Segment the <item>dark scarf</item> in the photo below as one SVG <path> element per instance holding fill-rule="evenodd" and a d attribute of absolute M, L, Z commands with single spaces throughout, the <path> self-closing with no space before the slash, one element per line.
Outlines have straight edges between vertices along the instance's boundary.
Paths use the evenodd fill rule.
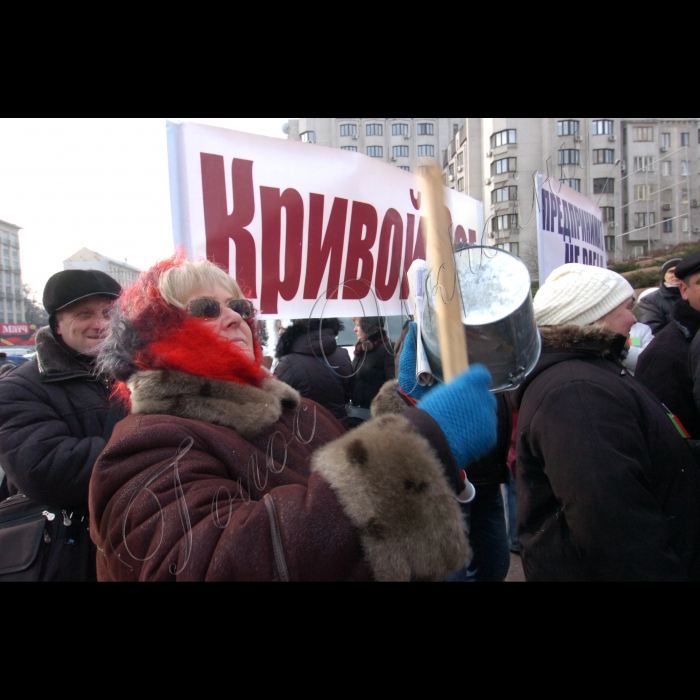
<path fill-rule="evenodd" d="M 700 328 L 700 312 L 693 308 L 686 299 L 680 299 L 673 308 L 671 316 L 674 323 L 683 333 L 686 338 L 689 342 L 693 339 Z"/>
<path fill-rule="evenodd" d="M 391 346 L 392 344 L 390 338 L 382 329 L 368 338 L 364 341 L 358 341 L 355 347 L 354 354 L 355 356 L 359 356 L 366 352 L 372 351 L 380 345 L 385 344 Z"/>

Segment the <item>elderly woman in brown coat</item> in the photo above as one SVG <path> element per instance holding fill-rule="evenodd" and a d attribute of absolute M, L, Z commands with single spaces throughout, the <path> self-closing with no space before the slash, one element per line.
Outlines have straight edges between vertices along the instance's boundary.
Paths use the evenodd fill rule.
<path fill-rule="evenodd" d="M 446 406 L 458 406 L 469 422 L 469 435 L 454 432 L 454 417 L 440 412 L 438 404 L 374 419 L 347 435 L 330 413 L 260 368 L 260 347 L 251 330 L 255 311 L 232 278 L 206 260 L 193 263 L 177 256 L 142 274 L 139 282 L 127 291 L 112 314 L 110 332 L 102 351 L 102 362 L 121 382 L 122 395 L 131 403 L 131 414 L 117 425 L 111 440 L 95 466 L 90 486 L 91 534 L 98 547 L 98 578 L 103 581 L 246 580 L 441 580 L 469 559 L 468 543 L 457 499 L 465 488 L 460 462 L 488 451 L 495 442 L 495 421 L 486 372 L 468 372 L 444 388 Z"/>

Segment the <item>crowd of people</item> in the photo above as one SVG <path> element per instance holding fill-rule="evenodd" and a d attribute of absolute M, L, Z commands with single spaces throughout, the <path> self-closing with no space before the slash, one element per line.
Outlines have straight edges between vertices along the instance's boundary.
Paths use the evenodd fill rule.
<path fill-rule="evenodd" d="M 638 300 L 628 281 L 614 271 L 570 263 L 554 270 L 534 296 L 534 310 L 543 348 L 536 367 L 514 391 L 492 394 L 488 369 L 477 365 L 450 382 L 421 386 L 416 380 L 417 325 L 408 318 L 399 338 L 390 338 L 382 316 L 354 318 L 357 343 L 351 356 L 336 343 L 343 326 L 339 319 L 295 319 L 279 329 L 275 368 L 262 355 L 255 309 L 229 274 L 207 260 L 191 261 L 178 254 L 142 273 L 137 283 L 124 291 L 108 274 L 84 270 L 61 271 L 48 280 L 42 297 L 50 322 L 36 334 L 36 358 L 0 374 L 0 463 L 6 474 L 0 486 L 0 580 L 87 581 L 302 581 L 306 580 L 496 582 L 505 580 L 513 551 L 521 556 L 526 581 L 695 580 L 700 578 L 700 348 L 700 252 L 664 263 L 660 287 Z"/>

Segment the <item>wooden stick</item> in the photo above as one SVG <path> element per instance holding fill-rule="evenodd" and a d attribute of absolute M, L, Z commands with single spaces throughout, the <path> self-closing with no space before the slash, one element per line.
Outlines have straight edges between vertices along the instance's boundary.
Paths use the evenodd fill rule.
<path fill-rule="evenodd" d="M 469 368 L 466 337 L 462 320 L 459 284 L 454 258 L 452 242 L 452 233 L 449 226 L 444 199 L 444 185 L 441 170 L 435 165 L 427 165 L 424 171 L 423 193 L 426 198 L 428 225 L 426 235 L 427 260 L 434 286 L 432 293 L 437 316 L 438 339 L 444 380 L 448 382 Z"/>

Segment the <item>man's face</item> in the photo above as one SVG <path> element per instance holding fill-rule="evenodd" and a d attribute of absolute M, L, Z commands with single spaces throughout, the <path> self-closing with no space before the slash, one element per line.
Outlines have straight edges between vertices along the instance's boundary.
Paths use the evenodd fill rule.
<path fill-rule="evenodd" d="M 664 280 L 668 285 L 675 286 L 679 286 L 680 282 L 675 275 L 675 265 L 665 273 Z"/>
<path fill-rule="evenodd" d="M 688 301 L 691 307 L 700 312 L 700 271 L 691 275 L 684 281 L 680 281 L 680 289 L 682 298 Z"/>
<path fill-rule="evenodd" d="M 89 355 L 93 353 L 100 341 L 102 332 L 107 321 L 112 300 L 106 297 L 94 296 L 76 302 L 57 313 L 57 333 L 69 347 L 80 353 Z"/>

